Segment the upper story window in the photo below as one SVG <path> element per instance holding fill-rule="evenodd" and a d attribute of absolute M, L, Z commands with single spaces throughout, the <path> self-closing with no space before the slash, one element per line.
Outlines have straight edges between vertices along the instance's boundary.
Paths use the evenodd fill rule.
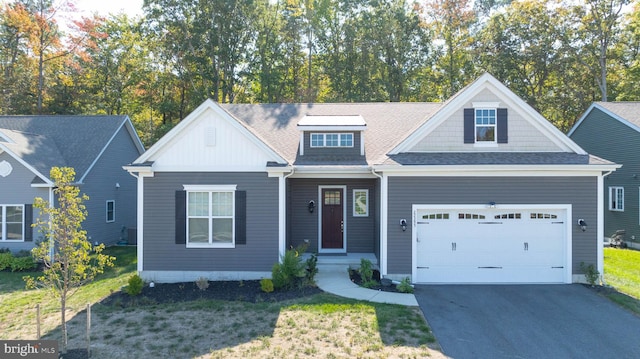
<path fill-rule="evenodd" d="M 609 187 L 609 210 L 614 211 L 624 211 L 624 187 Z"/>
<path fill-rule="evenodd" d="M 106 222 L 108 223 L 115 222 L 115 200 L 107 200 L 106 203 Z"/>
<path fill-rule="evenodd" d="M 311 133 L 310 143 L 311 141 L 311 147 L 353 147 L 353 133 Z"/>
<path fill-rule="evenodd" d="M 475 111 L 475 135 L 476 143 L 482 142 L 495 143 L 496 141 L 496 109 L 484 109 L 477 108 Z"/>

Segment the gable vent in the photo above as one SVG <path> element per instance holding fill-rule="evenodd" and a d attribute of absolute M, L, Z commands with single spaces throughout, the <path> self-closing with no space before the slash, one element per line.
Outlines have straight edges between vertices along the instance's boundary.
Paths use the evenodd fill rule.
<path fill-rule="evenodd" d="M 204 132 L 205 140 L 205 146 L 210 147 L 215 147 L 216 145 L 216 128 L 214 127 L 207 127 Z"/>

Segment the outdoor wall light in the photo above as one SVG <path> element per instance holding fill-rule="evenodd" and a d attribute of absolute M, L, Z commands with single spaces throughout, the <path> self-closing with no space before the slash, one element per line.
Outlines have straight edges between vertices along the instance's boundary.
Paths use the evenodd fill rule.
<path fill-rule="evenodd" d="M 586 231 L 587 225 L 584 219 L 578 219 L 578 221 L 577 222 L 579 227 L 580 227 L 583 232 Z"/>
<path fill-rule="evenodd" d="M 489 207 L 487 208 L 492 208 L 490 209 L 496 208 L 496 202 L 490 201 L 492 202 L 489 202 L 487 206 Z"/>
<path fill-rule="evenodd" d="M 315 203 L 312 199 L 311 201 L 309 201 L 308 205 L 308 209 L 309 213 L 313 213 L 315 208 Z"/>
<path fill-rule="evenodd" d="M 401 219 L 400 222 L 400 226 L 402 227 L 402 231 L 406 231 L 407 227 L 407 223 L 406 219 Z"/>

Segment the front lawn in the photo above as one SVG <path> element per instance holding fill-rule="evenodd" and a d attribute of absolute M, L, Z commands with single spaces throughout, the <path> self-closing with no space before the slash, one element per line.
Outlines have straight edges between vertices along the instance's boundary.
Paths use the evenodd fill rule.
<path fill-rule="evenodd" d="M 623 294 L 617 293 L 611 293 L 607 295 L 610 299 L 623 306 L 639 314 L 640 314 L 640 251 L 626 249 L 604 248 L 604 276 L 607 283 Z"/>
<path fill-rule="evenodd" d="M 260 301 L 254 303 L 237 300 L 200 300 L 159 304 L 143 300 L 136 304 L 101 300 L 121 288 L 135 271 L 135 247 L 111 247 L 104 252 L 117 257 L 116 266 L 74 296 L 71 302 L 72 311 L 68 324 L 70 349 L 86 347 L 86 303 L 92 303 L 92 357 L 97 358 L 254 358 L 310 357 L 329 358 L 403 358 L 444 357 L 437 349 L 437 343 L 418 308 L 365 302 L 341 298 L 325 293 L 278 302 Z M 39 302 L 43 308 L 43 339 L 60 339 L 59 312 L 56 301 L 44 290 L 25 290 L 21 278 L 24 273 L 0 272 L 0 339 L 36 339 L 35 306 Z"/>

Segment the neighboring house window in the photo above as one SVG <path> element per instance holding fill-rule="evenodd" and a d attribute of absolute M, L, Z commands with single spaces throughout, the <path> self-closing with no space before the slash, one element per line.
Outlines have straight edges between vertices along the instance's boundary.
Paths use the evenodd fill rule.
<path fill-rule="evenodd" d="M 111 222 L 115 222 L 115 200 L 107 200 L 106 203 L 106 222 L 110 223 Z"/>
<path fill-rule="evenodd" d="M 480 142 L 491 143 L 496 143 L 496 109 L 475 109 L 475 133 L 476 143 Z"/>
<path fill-rule="evenodd" d="M 624 211 L 624 187 L 609 187 L 609 210 L 614 211 Z"/>
<path fill-rule="evenodd" d="M 186 243 L 188 247 L 234 247 L 235 243 L 234 237 L 235 205 L 235 186 L 210 186 L 207 188 L 194 188 L 192 189 L 187 189 L 187 239 Z"/>
<path fill-rule="evenodd" d="M 24 205 L 0 205 L 0 240 L 5 241 L 22 241 L 24 238 L 23 234 L 24 224 Z"/>
<path fill-rule="evenodd" d="M 353 133 L 311 133 L 311 147 L 353 147 Z"/>
<path fill-rule="evenodd" d="M 368 216 L 368 198 L 369 194 L 367 189 L 353 189 L 353 217 L 364 217 Z"/>

